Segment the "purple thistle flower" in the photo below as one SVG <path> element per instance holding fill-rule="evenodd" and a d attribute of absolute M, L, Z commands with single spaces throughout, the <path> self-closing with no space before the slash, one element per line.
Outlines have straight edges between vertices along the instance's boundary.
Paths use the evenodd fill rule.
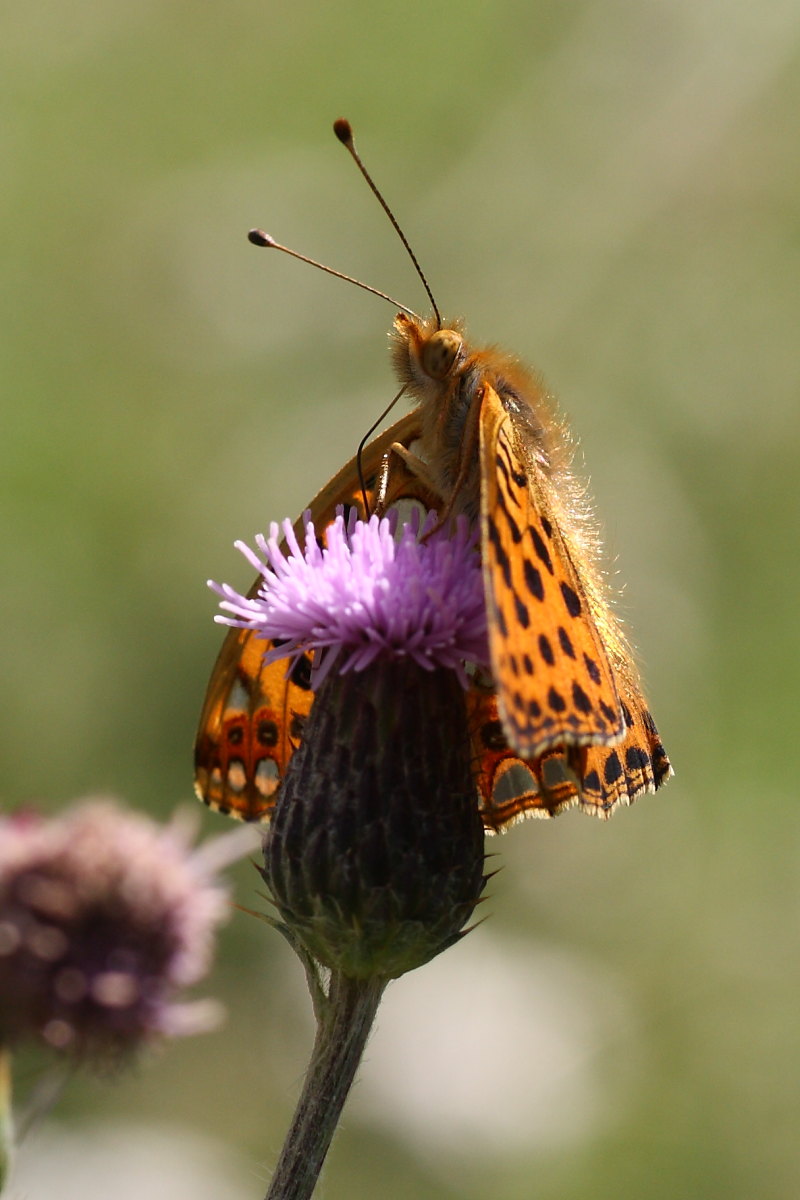
<path fill-rule="evenodd" d="M 435 515 L 399 526 L 396 515 L 362 522 L 338 512 L 319 543 L 309 512 L 304 515 L 303 547 L 289 523 L 271 525 L 268 538 L 257 537 L 255 550 L 236 544 L 261 577 L 254 596 L 243 596 L 228 585 L 209 584 L 222 597 L 220 622 L 252 631 L 271 643 L 267 661 L 314 652 L 313 698 L 306 694 L 300 719 L 282 732 L 279 723 L 271 726 L 291 746 L 265 839 L 262 875 L 277 914 L 276 924 L 304 963 L 319 1027 L 311 1064 L 293 1128 L 278 1165 L 269 1196 L 310 1195 L 387 981 L 416 968 L 459 941 L 484 889 L 484 842 L 467 693 L 469 664 L 488 665 L 486 606 L 477 541 L 463 517 L 451 528 L 437 528 Z"/>
<path fill-rule="evenodd" d="M 305 514 L 302 546 L 288 520 L 256 540 L 256 549 L 236 544 L 261 577 L 255 595 L 243 596 L 228 585 L 209 584 L 223 599 L 217 621 L 253 631 L 272 642 L 267 661 L 315 652 L 314 702 L 283 778 L 265 846 L 265 879 L 285 926 L 315 959 L 352 977 L 394 976 L 419 965 L 457 939 L 483 888 L 483 832 L 472 765 L 473 753 L 466 706 L 467 664 L 487 665 L 488 649 L 484 588 L 476 539 L 465 518 L 438 529 L 435 514 L 398 526 L 397 513 L 363 522 L 339 512 L 320 542 L 309 514 Z"/>
<path fill-rule="evenodd" d="M 383 519 L 373 516 L 366 522 L 345 519 L 341 511 L 326 531 L 326 547 L 320 547 L 310 515 L 306 512 L 304 548 L 299 543 L 289 520 L 281 526 L 288 554 L 280 546 L 281 527 L 272 522 L 269 537 L 256 536 L 256 551 L 239 541 L 237 547 L 263 577 L 256 595 L 248 598 L 226 584 L 208 583 L 222 598 L 220 607 L 231 615 L 216 615 L 217 622 L 258 631 L 262 637 L 283 643 L 267 652 L 267 662 L 313 650 L 317 652 L 313 683 L 318 688 L 336 660 L 339 672 L 363 671 L 377 660 L 409 659 L 429 672 L 441 666 L 455 671 L 463 686 L 468 686 L 464 662 L 488 663 L 485 602 L 478 551 L 465 518 L 459 518 L 454 532 L 435 528 L 435 516 L 431 513 L 420 530 L 420 520 L 412 520 L 397 531 L 396 512 Z"/>
<path fill-rule="evenodd" d="M 206 1001 L 179 1002 L 180 991 L 205 976 L 210 963 L 215 927 L 228 916 L 228 892 L 215 876 L 218 867 L 245 852 L 241 843 L 232 848 L 225 837 L 193 851 L 186 821 L 162 827 L 109 801 L 86 801 L 63 815 L 50 819 L 26 812 L 0 819 L 0 1039 L 7 1044 L 29 1036 L 82 1059 L 119 1060 L 153 1037 L 198 1032 L 218 1022 L 219 1007 Z"/>

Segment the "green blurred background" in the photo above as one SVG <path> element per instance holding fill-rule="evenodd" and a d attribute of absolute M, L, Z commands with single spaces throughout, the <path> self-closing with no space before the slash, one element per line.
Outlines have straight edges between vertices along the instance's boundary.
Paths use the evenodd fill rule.
<path fill-rule="evenodd" d="M 329 130 L 333 117 L 349 116 L 364 155 L 413 243 L 444 311 L 465 314 L 474 339 L 503 343 L 542 370 L 579 435 L 656 715 L 678 774 L 666 791 L 601 825 L 578 814 L 523 825 L 489 846 L 504 869 L 492 884 L 491 920 L 439 961 L 393 985 L 321 1185 L 319 1196 L 486 1200 L 783 1197 L 800 1195 L 800 963 L 800 811 L 782 739 L 796 727 L 797 563 L 800 6 L 715 0 L 345 3 L 34 2 L 4 6 L 0 20 L 3 279 L 2 363 L 3 799 L 56 809 L 82 794 L 111 791 L 163 818 L 191 795 L 191 741 L 219 636 L 206 577 L 250 583 L 232 542 L 298 510 L 345 459 L 394 389 L 386 353 L 389 306 L 244 240 L 252 224 L 419 307 L 422 292 L 387 222 Z M 299 967 L 277 935 L 240 913 L 225 930 L 211 992 L 224 998 L 230 1016 L 221 1032 L 172 1047 L 117 1083 L 75 1079 L 50 1120 L 27 1139 L 15 1197 L 140 1196 L 173 1200 L 262 1196 L 302 1079 L 313 1030 Z M 257 879 L 246 864 L 236 874 L 237 900 L 253 905 Z M 204 829 L 219 832 L 227 822 L 197 807 Z"/>

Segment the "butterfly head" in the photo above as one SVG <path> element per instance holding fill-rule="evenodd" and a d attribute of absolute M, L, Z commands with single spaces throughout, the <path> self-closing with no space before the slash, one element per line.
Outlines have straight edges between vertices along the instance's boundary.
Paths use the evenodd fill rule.
<path fill-rule="evenodd" d="M 458 327 L 441 328 L 433 317 L 426 320 L 411 317 L 404 313 L 399 313 L 394 322 L 393 357 L 396 371 L 400 380 L 411 388 L 412 393 L 423 393 L 447 380 L 457 372 L 465 357 L 464 340 L 461 331 Z"/>

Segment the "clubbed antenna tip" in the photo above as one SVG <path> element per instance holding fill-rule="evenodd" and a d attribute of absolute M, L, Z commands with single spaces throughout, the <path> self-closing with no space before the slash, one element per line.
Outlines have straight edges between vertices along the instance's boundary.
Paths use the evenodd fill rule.
<path fill-rule="evenodd" d="M 353 137 L 352 128 L 348 120 L 344 118 L 339 118 L 334 122 L 333 127 L 336 137 L 345 145 L 352 145 L 353 141 Z"/>
<path fill-rule="evenodd" d="M 258 229 L 251 229 L 248 233 L 248 240 L 255 245 L 265 247 L 275 247 L 276 244 L 273 238 L 262 230 Z"/>

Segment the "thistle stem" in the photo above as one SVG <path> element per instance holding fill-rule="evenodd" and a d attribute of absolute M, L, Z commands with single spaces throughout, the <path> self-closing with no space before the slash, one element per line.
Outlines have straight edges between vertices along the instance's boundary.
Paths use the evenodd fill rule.
<path fill-rule="evenodd" d="M 387 979 L 375 976 L 361 980 L 347 977 L 334 970 L 331 976 L 327 998 L 318 1015 L 318 1027 L 311 1059 L 301 1095 L 265 1200 L 307 1200 L 312 1194 L 368 1039 Z"/>

